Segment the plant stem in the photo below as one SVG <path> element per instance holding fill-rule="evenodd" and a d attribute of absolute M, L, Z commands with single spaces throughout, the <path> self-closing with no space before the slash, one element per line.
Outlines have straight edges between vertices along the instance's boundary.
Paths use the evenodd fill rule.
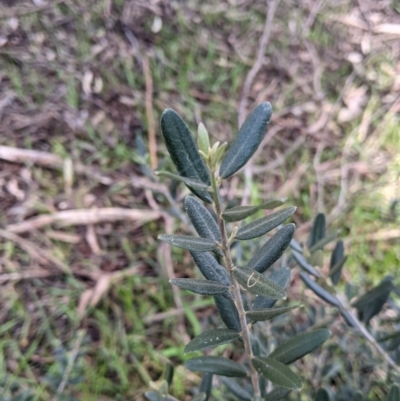
<path fill-rule="evenodd" d="M 372 335 L 360 321 L 354 313 L 350 309 L 347 305 L 340 297 L 336 296 L 340 304 L 339 310 L 342 310 L 348 313 L 352 317 L 352 321 L 356 328 L 359 332 L 373 347 L 396 372 L 400 374 L 400 366 L 396 364 L 396 363 L 384 349 L 376 340 Z"/>
<path fill-rule="evenodd" d="M 261 397 L 258 374 L 251 362 L 253 355 L 251 343 L 249 327 L 248 327 L 241 295 L 240 287 L 238 283 L 234 278 L 232 270 L 234 266 L 230 251 L 230 246 L 226 229 L 225 222 L 222 217 L 222 212 L 219 191 L 214 171 L 211 171 L 211 184 L 213 191 L 213 198 L 221 235 L 222 249 L 224 257 L 224 262 L 225 266 L 229 272 L 233 288 L 234 301 L 239 315 L 245 351 L 249 360 L 250 374 L 255 400 L 257 400 Z"/>

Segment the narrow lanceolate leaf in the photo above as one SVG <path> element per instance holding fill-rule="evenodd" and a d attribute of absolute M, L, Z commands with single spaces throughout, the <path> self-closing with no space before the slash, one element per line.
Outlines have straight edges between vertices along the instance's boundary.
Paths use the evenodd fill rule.
<path fill-rule="evenodd" d="M 272 108 L 269 102 L 263 102 L 252 111 L 240 128 L 238 133 L 226 153 L 220 168 L 219 175 L 223 178 L 228 178 L 245 165 L 257 149 L 265 135 L 272 113 Z"/>
<path fill-rule="evenodd" d="M 154 175 L 163 177 L 162 176 L 174 179 L 184 183 L 189 187 L 190 187 L 197 190 L 204 191 L 210 191 L 211 187 L 203 182 L 195 179 L 192 179 L 175 174 L 165 171 L 158 171 L 154 173 L 156 174 Z"/>
<path fill-rule="evenodd" d="M 386 401 L 400 401 L 400 387 L 396 384 L 394 384 L 391 388 L 387 397 Z"/>
<path fill-rule="evenodd" d="M 312 253 L 318 250 L 322 250 L 324 247 L 326 245 L 332 241 L 337 237 L 338 233 L 336 231 L 331 233 L 330 233 L 318 241 L 309 249 L 310 253 Z"/>
<path fill-rule="evenodd" d="M 353 303 L 352 304 L 358 311 L 360 319 L 366 323 L 368 323 L 372 317 L 379 313 L 388 299 L 391 291 L 393 289 L 392 278 L 388 276 L 377 286 L 365 294 Z"/>
<path fill-rule="evenodd" d="M 246 401 L 251 401 L 252 397 L 251 393 L 245 388 L 244 389 L 243 385 L 238 383 L 232 379 L 224 377 L 220 377 L 222 378 L 220 379 L 230 392 L 241 400 Z"/>
<path fill-rule="evenodd" d="M 317 329 L 310 332 L 298 334 L 282 344 L 275 349 L 269 356 L 269 358 L 274 359 L 284 364 L 289 364 L 311 352 L 328 339 L 331 334 L 329 330 L 325 329 Z"/>
<path fill-rule="evenodd" d="M 240 206 L 231 208 L 226 210 L 222 215 L 223 219 L 228 222 L 234 222 L 242 220 L 252 215 L 258 211 L 264 209 L 271 209 L 280 206 L 284 203 L 286 199 L 282 198 L 283 199 L 272 199 L 267 201 L 260 205 L 256 206 Z"/>
<path fill-rule="evenodd" d="M 203 151 L 206 155 L 207 154 L 210 147 L 209 135 L 207 130 L 203 123 L 199 123 L 198 128 L 198 143 L 199 149 Z"/>
<path fill-rule="evenodd" d="M 340 304 L 337 298 L 327 290 L 311 279 L 308 275 L 303 272 L 300 272 L 300 276 L 308 288 L 310 288 L 315 294 L 328 303 L 339 308 Z"/>
<path fill-rule="evenodd" d="M 263 218 L 259 219 L 240 228 L 236 234 L 235 238 L 241 240 L 245 240 L 255 238 L 263 235 L 280 225 L 296 211 L 296 207 L 288 207 L 290 208 L 283 209 Z"/>
<path fill-rule="evenodd" d="M 207 401 L 211 393 L 212 386 L 212 382 L 213 374 L 211 373 L 204 373 L 199 387 L 199 392 L 205 394 L 206 398 L 205 396 L 204 400 Z"/>
<path fill-rule="evenodd" d="M 300 306 L 302 306 L 298 304 L 286 307 L 271 308 L 247 311 L 245 316 L 254 321 L 264 321 L 272 319 L 282 314 L 299 307 Z"/>
<path fill-rule="evenodd" d="M 302 386 L 302 382 L 300 378 L 284 364 L 276 360 L 271 358 L 259 357 L 254 357 L 252 360 L 252 364 L 259 374 L 260 374 L 273 383 L 285 388 L 299 390 Z"/>
<path fill-rule="evenodd" d="M 216 281 L 206 280 L 200 279 L 180 278 L 175 279 L 171 279 L 170 283 L 179 287 L 179 288 L 188 290 L 199 294 L 206 295 L 210 295 L 223 294 L 229 292 L 229 286 L 223 285 Z"/>
<path fill-rule="evenodd" d="M 314 401 L 331 401 L 331 399 L 329 393 L 324 388 L 320 388 L 317 393 L 315 398 Z"/>
<path fill-rule="evenodd" d="M 293 250 L 292 251 L 293 256 L 300 268 L 304 270 L 308 273 L 315 276 L 316 277 L 320 277 L 320 275 L 316 269 L 310 264 L 308 263 L 306 259 L 300 252 Z"/>
<path fill-rule="evenodd" d="M 282 399 L 287 395 L 288 395 L 291 390 L 289 389 L 278 387 L 277 388 L 266 394 L 267 395 L 263 397 L 263 401 L 277 401 Z"/>
<path fill-rule="evenodd" d="M 343 240 L 338 240 L 332 253 L 330 263 L 330 270 L 329 274 L 334 285 L 337 285 L 340 279 L 342 268 L 347 259 L 347 254 L 345 257 L 344 252 Z"/>
<path fill-rule="evenodd" d="M 255 270 L 261 273 L 265 272 L 268 268 L 272 266 L 282 255 L 285 250 L 289 245 L 295 231 L 295 224 L 288 224 L 280 229 L 275 235 L 266 242 L 263 246 L 253 257 L 248 264 L 247 267 Z"/>
<path fill-rule="evenodd" d="M 309 249 L 311 249 L 317 242 L 325 237 L 326 222 L 324 214 L 320 213 L 315 217 L 309 239 Z"/>
<path fill-rule="evenodd" d="M 233 301 L 221 295 L 215 295 L 214 298 L 216 306 L 222 320 L 227 327 L 232 330 L 236 332 L 240 332 L 241 328 L 239 315 L 236 307 Z"/>
<path fill-rule="evenodd" d="M 235 278 L 243 288 L 254 294 L 260 295 L 267 298 L 273 299 L 277 299 L 286 298 L 286 291 L 281 287 L 259 273 L 254 270 L 247 268 L 239 268 L 235 267 L 233 270 L 233 274 Z"/>
<path fill-rule="evenodd" d="M 221 328 L 223 329 L 218 329 L 206 331 L 200 334 L 187 344 L 184 350 L 185 353 L 193 352 L 202 350 L 208 348 L 213 347 L 230 342 L 240 337 L 240 333 L 234 331 L 234 330 L 227 329 Z"/>
<path fill-rule="evenodd" d="M 211 239 L 182 235 L 172 235 L 162 234 L 158 236 L 159 240 L 166 242 L 171 245 L 175 246 L 192 251 L 203 252 L 211 251 L 217 248 L 217 245 L 215 241 Z"/>
<path fill-rule="evenodd" d="M 213 240 L 216 242 L 221 242 L 221 238 L 220 231 L 217 224 L 215 220 L 211 214 L 203 204 L 193 196 L 187 196 L 184 201 L 184 206 L 187 213 L 194 227 L 199 235 L 204 238 L 208 238 Z"/>
<path fill-rule="evenodd" d="M 210 178 L 208 170 L 205 163 L 199 153 L 192 135 L 188 127 L 181 117 L 173 109 L 166 109 L 161 116 L 161 128 L 165 143 L 173 161 L 180 175 L 190 179 L 201 181 L 210 186 Z M 189 186 L 189 189 L 204 201 L 211 203 L 213 198 L 208 192 L 195 189 Z"/>
<path fill-rule="evenodd" d="M 219 264 L 213 255 L 207 252 L 190 252 L 193 259 L 203 275 L 206 279 L 218 282 L 224 285 L 229 287 L 231 284 L 228 272 L 224 267 Z"/>
<path fill-rule="evenodd" d="M 373 301 L 383 296 L 387 298 L 393 288 L 392 281 L 388 279 L 384 279 L 380 284 L 372 289 L 352 303 L 352 307 L 360 308 L 371 303 Z"/>
<path fill-rule="evenodd" d="M 241 364 L 237 363 L 232 360 L 226 358 L 214 356 L 202 356 L 195 358 L 191 359 L 185 363 L 185 367 L 190 370 L 195 371 L 206 372 L 224 376 L 233 377 L 243 377 L 247 376 L 247 371 Z"/>
<path fill-rule="evenodd" d="M 287 267 L 282 267 L 271 274 L 268 278 L 276 284 L 285 289 L 288 285 L 290 281 L 291 275 L 291 270 Z M 278 300 L 272 300 L 268 298 L 260 296 L 256 296 L 253 306 L 253 310 L 272 308 Z"/>

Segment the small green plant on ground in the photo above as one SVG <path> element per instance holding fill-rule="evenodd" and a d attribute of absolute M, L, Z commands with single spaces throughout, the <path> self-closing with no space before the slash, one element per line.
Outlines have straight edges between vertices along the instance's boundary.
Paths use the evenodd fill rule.
<path fill-rule="evenodd" d="M 287 207 L 239 227 L 235 223 L 244 220 L 261 210 L 272 209 L 282 206 L 284 199 L 270 199 L 259 205 L 225 207 L 221 191 L 224 181 L 239 171 L 254 154 L 265 135 L 272 113 L 271 105 L 265 102 L 256 107 L 243 124 L 231 145 L 217 143 L 211 146 L 208 132 L 202 123 L 198 127 L 198 147 L 187 125 L 175 111 L 168 109 L 161 116 L 161 128 L 167 148 L 179 174 L 164 172 L 157 173 L 183 182 L 195 196 L 186 196 L 184 203 L 185 209 L 199 236 L 161 234 L 159 239 L 177 247 L 188 250 L 205 279 L 179 278 L 169 280 L 174 286 L 199 294 L 213 296 L 220 316 L 226 328 L 219 328 L 205 331 L 191 340 L 185 347 L 185 353 L 192 353 L 235 341 L 242 347 L 244 356 L 237 362 L 230 358 L 212 355 L 199 356 L 189 359 L 185 364 L 186 369 L 204 373 L 199 390 L 191 401 L 206 401 L 210 397 L 213 375 L 221 376 L 221 380 L 230 393 L 242 400 L 254 401 L 283 399 L 291 390 L 301 390 L 302 380 L 288 365 L 314 350 L 329 338 L 330 331 L 323 327 L 298 334 L 278 345 L 272 352 L 261 335 L 254 330 L 256 323 L 273 319 L 300 306 L 296 304 L 275 306 L 277 301 L 286 298 L 286 288 L 290 282 L 291 270 L 283 265 L 269 274 L 268 270 L 278 261 L 289 246 L 293 247 L 293 258 L 308 274 L 321 277 L 313 265 L 322 266 L 323 247 L 334 239 L 335 235 L 325 235 L 325 217 L 320 214 L 315 220 L 306 252 L 294 239 L 295 224 L 282 224 L 295 213 L 296 207 Z M 366 322 L 381 309 L 388 297 L 393 285 L 390 281 L 390 288 L 384 283 L 384 291 L 372 290 L 379 293 L 374 299 L 369 292 L 354 304 Z M 349 324 L 359 328 L 359 320 L 348 312 L 343 305 L 339 305 L 336 296 L 312 280 L 308 275 L 301 273 L 301 279 L 323 300 L 339 308 L 340 312 Z M 278 229 L 253 255 L 247 263 L 236 262 L 235 257 L 241 241 L 247 241 L 264 235 Z M 173 370 L 170 365 L 160 387 L 147 392 L 145 396 L 150 401 L 176 401 L 169 393 Z M 330 275 L 333 285 L 338 283 L 343 265 L 346 260 L 342 242 L 338 241 L 332 254 Z M 330 394 L 321 388 L 315 397 L 316 401 L 329 400 Z M 397 387 L 393 387 L 388 396 L 387 400 L 399 400 Z M 228 233 L 227 225 L 234 222 L 233 229 Z M 212 211 L 201 202 L 212 206 Z"/>

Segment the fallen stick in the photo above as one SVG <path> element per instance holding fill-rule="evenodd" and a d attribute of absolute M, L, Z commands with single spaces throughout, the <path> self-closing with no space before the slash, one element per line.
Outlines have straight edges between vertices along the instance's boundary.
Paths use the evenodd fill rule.
<path fill-rule="evenodd" d="M 155 220 L 161 217 L 161 212 L 143 209 L 106 208 L 100 208 L 98 209 L 78 209 L 62 211 L 53 214 L 41 215 L 19 223 L 11 224 L 6 227 L 6 231 L 13 233 L 23 233 L 38 229 L 51 224 L 56 224 L 63 227 L 77 225 L 87 225 L 106 222 L 114 222 L 124 220 L 134 221 L 141 225 L 145 224 L 146 222 Z"/>

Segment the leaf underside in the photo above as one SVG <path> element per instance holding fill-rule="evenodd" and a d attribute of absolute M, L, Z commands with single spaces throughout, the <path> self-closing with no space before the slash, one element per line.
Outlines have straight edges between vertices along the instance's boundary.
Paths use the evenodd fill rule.
<path fill-rule="evenodd" d="M 203 252 L 211 251 L 217 248 L 217 245 L 215 241 L 207 238 L 196 237 L 192 236 L 182 235 L 176 235 L 160 234 L 158 239 L 167 243 L 174 246 L 192 251 Z"/>
<path fill-rule="evenodd" d="M 247 372 L 245 368 L 240 364 L 229 359 L 221 357 L 213 356 L 203 356 L 195 358 L 189 360 L 185 363 L 185 367 L 190 370 L 197 371 L 206 372 L 224 376 L 233 377 L 243 377 L 247 376 Z"/>
<path fill-rule="evenodd" d="M 211 253 L 207 252 L 191 252 L 190 253 L 195 263 L 205 278 L 209 280 L 216 281 L 226 286 L 231 286 L 229 275 L 225 268 L 219 264 L 215 258 Z"/>
<path fill-rule="evenodd" d="M 286 289 L 290 281 L 291 275 L 291 270 L 287 267 L 282 267 L 271 274 L 268 278 L 276 284 L 280 286 L 281 288 Z M 273 307 L 278 300 L 272 300 L 268 298 L 260 296 L 256 296 L 253 305 L 253 310 L 264 309 Z"/>
<path fill-rule="evenodd" d="M 233 379 L 225 377 L 221 377 L 221 379 L 222 383 L 227 387 L 229 391 L 241 400 L 246 401 L 251 401 L 252 396 L 250 392 L 245 389 L 242 385 L 238 383 Z"/>
<path fill-rule="evenodd" d="M 295 250 L 292 250 L 292 254 L 299 267 L 306 271 L 308 273 L 315 276 L 316 277 L 320 277 L 320 275 L 316 269 L 310 264 L 309 264 L 304 256 L 299 252 Z"/>
<path fill-rule="evenodd" d="M 258 237 L 263 235 L 280 225 L 296 211 L 296 207 L 290 207 L 278 211 L 271 214 L 270 215 L 254 221 L 240 228 L 236 234 L 235 238 L 239 240 L 246 240 Z"/>
<path fill-rule="evenodd" d="M 233 330 L 223 328 L 223 329 L 208 330 L 202 333 L 189 342 L 186 346 L 184 350 L 185 353 L 193 352 L 216 346 L 223 344 L 228 343 L 240 337 L 240 334 Z"/>
<path fill-rule="evenodd" d="M 199 294 L 206 295 L 210 295 L 223 294 L 229 292 L 229 287 L 225 285 L 220 284 L 219 282 L 215 281 L 200 279 L 180 278 L 175 279 L 171 279 L 170 283 L 182 289 L 185 289 Z"/>
<path fill-rule="evenodd" d="M 300 305 L 296 304 L 291 306 L 274 308 L 262 309 L 247 311 L 245 316 L 254 321 L 264 321 L 272 319 L 284 313 L 286 313 L 294 309 L 299 307 Z"/>
<path fill-rule="evenodd" d="M 203 204 L 199 200 L 192 196 L 187 196 L 184 201 L 184 206 L 187 213 L 193 225 L 200 237 L 211 239 L 217 242 L 221 242 L 221 237 L 219 228 L 215 220 L 211 214 Z"/>
<path fill-rule="evenodd" d="M 272 299 L 277 299 L 286 298 L 286 291 L 281 287 L 259 273 L 254 270 L 247 268 L 239 268 L 235 267 L 232 271 L 234 276 L 241 286 L 245 289 L 254 294 L 263 296 L 264 297 Z"/>
<path fill-rule="evenodd" d="M 285 202 L 284 198 L 280 199 L 272 199 L 265 202 L 260 205 L 256 206 L 239 206 L 228 209 L 222 214 L 223 219 L 228 222 L 234 222 L 242 220 L 252 215 L 258 211 L 264 209 L 271 209 L 280 206 Z"/>

